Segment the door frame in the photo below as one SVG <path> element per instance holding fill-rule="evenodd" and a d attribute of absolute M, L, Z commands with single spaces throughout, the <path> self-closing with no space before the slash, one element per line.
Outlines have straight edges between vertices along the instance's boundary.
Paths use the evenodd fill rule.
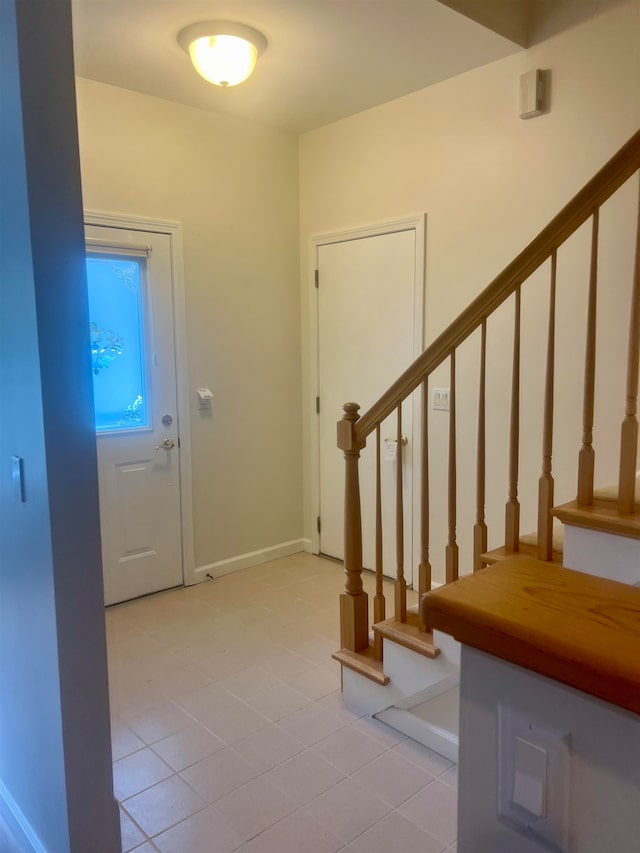
<path fill-rule="evenodd" d="M 310 397 L 307 402 L 310 425 L 311 468 L 310 472 L 311 490 L 311 512 L 310 525 L 312 554 L 320 553 L 320 534 L 315 520 L 320 516 L 320 445 L 319 420 L 315 402 L 319 394 L 319 291 L 316 287 L 316 272 L 318 268 L 318 251 L 323 246 L 336 243 L 412 230 L 415 232 L 415 257 L 413 343 L 413 359 L 417 358 L 424 349 L 424 316 L 426 273 L 426 212 L 376 224 L 313 235 L 309 239 L 309 259 L 308 280 L 312 295 L 309 301 L 309 326 L 311 330 L 310 365 Z M 419 554 L 420 506 L 419 474 L 421 469 L 421 441 L 414 441 L 412 473 L 414 485 L 412 507 L 413 533 L 413 555 Z M 415 437 L 421 434 L 421 406 L 413 405 L 412 431 Z M 337 411 L 336 422 L 341 417 Z M 387 389 L 381 388 L 380 395 Z"/>
<path fill-rule="evenodd" d="M 169 236 L 171 248 L 171 264 L 177 404 L 179 435 L 179 453 L 180 475 L 179 481 L 180 499 L 180 524 L 182 543 L 182 567 L 183 583 L 188 586 L 198 581 L 195 575 L 195 549 L 194 545 L 190 417 L 187 349 L 186 312 L 182 225 L 177 221 L 153 219 L 144 217 L 84 210 L 84 225 L 109 227 L 132 231 L 149 232 Z"/>

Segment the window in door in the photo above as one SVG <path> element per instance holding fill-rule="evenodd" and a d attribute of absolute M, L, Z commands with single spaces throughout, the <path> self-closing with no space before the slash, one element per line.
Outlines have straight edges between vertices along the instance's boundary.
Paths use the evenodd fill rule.
<path fill-rule="evenodd" d="M 87 258 L 87 272 L 89 303 L 91 349 L 96 432 L 149 428 L 149 405 L 145 361 L 144 309 L 145 305 L 145 259 L 136 257 L 103 256 L 90 254 Z"/>

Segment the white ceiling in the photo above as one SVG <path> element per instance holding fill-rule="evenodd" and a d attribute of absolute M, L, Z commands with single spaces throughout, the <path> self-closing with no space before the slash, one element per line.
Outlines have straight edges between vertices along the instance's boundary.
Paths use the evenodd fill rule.
<path fill-rule="evenodd" d="M 434 0 L 73 0 L 75 71 L 80 76 L 203 109 L 252 120 L 298 132 L 316 128 L 519 51 L 521 46 Z M 188 55 L 177 45 L 176 34 L 187 24 L 213 19 L 233 20 L 255 27 L 267 37 L 268 45 L 250 79 L 236 88 L 222 89 L 206 83 L 192 68 Z"/>

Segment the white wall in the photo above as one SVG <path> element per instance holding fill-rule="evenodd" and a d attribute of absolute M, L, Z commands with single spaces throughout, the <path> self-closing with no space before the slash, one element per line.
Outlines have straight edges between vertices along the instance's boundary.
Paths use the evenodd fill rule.
<path fill-rule="evenodd" d="M 458 822 L 458 849 L 463 853 L 536 853 L 549 847 L 523 835 L 497 819 L 498 705 L 514 711 L 533 723 L 535 728 L 560 736 L 570 733 L 568 832 L 570 853 L 596 853 L 637 850 L 640 833 L 640 717 L 531 672 L 463 645 L 461 668 L 459 815 Z"/>
<path fill-rule="evenodd" d="M 77 87 L 84 208 L 181 221 L 183 225 L 192 444 L 196 566 L 200 567 L 293 540 L 302 536 L 301 485 L 300 345 L 297 234 L 297 149 L 295 136 L 271 128 L 194 109 L 80 78 Z M 209 385 L 215 394 L 210 417 L 198 411 L 194 388 Z"/>
<path fill-rule="evenodd" d="M 80 174 L 76 131 L 70 1 L 36 5 L 27 0 L 0 2 L 0 113 L 3 122 L 0 137 L 0 251 L 3 273 L 0 279 L 0 444 L 2 451 L 0 488 L 0 810 L 22 829 L 28 849 L 58 853 L 114 853 L 121 849 L 118 812 L 113 793 L 106 650 L 100 548 L 96 452 L 87 335 L 88 313 L 83 247 Z M 10 469 L 13 454 L 23 460 L 24 499 L 16 495 Z"/>
<path fill-rule="evenodd" d="M 304 392 L 305 526 L 309 536 L 314 515 L 308 462 L 311 452 L 313 382 L 308 372 L 313 335 L 308 321 L 310 292 L 308 241 L 311 235 L 388 220 L 422 212 L 427 214 L 425 324 L 428 344 L 517 253 L 637 129 L 640 123 L 640 55 L 637 36 L 640 26 L 640 2 L 629 0 L 530 49 L 300 137 L 300 206 Z M 606 343 L 600 352 L 596 441 L 597 479 L 602 483 L 612 478 L 617 466 L 615 439 L 623 413 L 624 391 L 616 365 L 624 364 L 632 255 L 618 247 L 633 234 L 634 189 L 630 186 L 603 211 L 602 228 L 607 246 L 601 253 L 600 277 L 607 294 L 600 301 L 599 332 Z M 557 502 L 575 496 L 575 453 L 580 441 L 580 376 L 585 336 L 574 321 L 584 322 L 588 268 L 589 231 L 585 226 L 559 255 L 559 355 L 565 370 L 557 379 L 556 455 Z M 542 398 L 548 271 L 543 270 L 524 291 L 522 446 L 521 474 L 524 529 L 535 530 L 535 506 L 541 454 L 539 402 Z M 513 309 L 510 303 L 489 324 L 489 375 L 494 387 L 488 398 L 490 479 L 488 502 L 491 546 L 501 544 L 507 477 L 506 441 Z M 469 570 L 470 533 L 474 518 L 476 386 L 478 342 L 465 345 L 459 355 L 459 535 L 462 571 Z M 434 455 L 431 477 L 433 499 L 432 554 L 436 579 L 441 580 L 446 523 L 445 500 L 446 415 L 435 413 L 430 420 Z M 551 108 L 547 114 L 526 122 L 518 118 L 518 75 L 536 67 L 551 71 Z M 434 387 L 448 384 L 442 370 L 434 378 Z"/>

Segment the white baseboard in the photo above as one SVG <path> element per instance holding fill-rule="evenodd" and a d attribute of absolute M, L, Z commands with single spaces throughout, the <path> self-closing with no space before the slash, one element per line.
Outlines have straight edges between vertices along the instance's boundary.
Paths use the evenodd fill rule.
<path fill-rule="evenodd" d="M 317 554 L 317 551 L 314 551 L 313 547 L 313 543 L 311 539 L 304 538 L 300 541 L 302 542 L 302 547 L 304 552 L 313 554 Z"/>
<path fill-rule="evenodd" d="M 25 853 L 48 853 L 29 823 L 26 819 L 18 805 L 0 779 L 0 813 L 9 827 L 14 836 L 16 842 L 25 848 Z"/>
<path fill-rule="evenodd" d="M 304 546 L 307 540 L 301 538 L 282 543 L 199 567 L 194 570 L 194 579 L 196 583 L 206 580 L 208 575 L 215 578 L 297 553 L 306 550 Z"/>

